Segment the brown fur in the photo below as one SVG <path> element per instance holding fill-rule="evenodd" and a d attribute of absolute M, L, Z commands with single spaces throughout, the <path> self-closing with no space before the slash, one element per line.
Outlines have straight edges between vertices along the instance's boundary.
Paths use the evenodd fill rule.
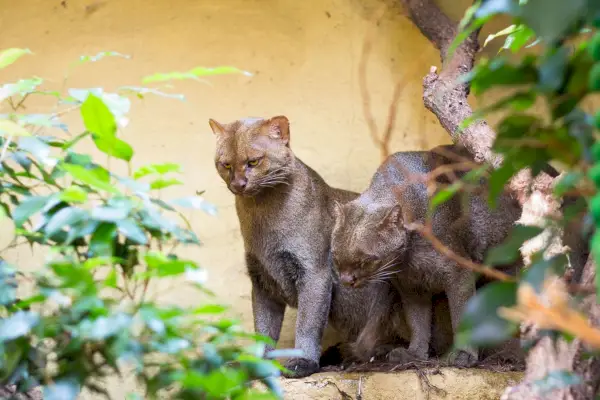
<path fill-rule="evenodd" d="M 411 334 L 409 349 L 396 349 L 390 356 L 397 361 L 428 358 L 431 339 L 432 301 L 436 295 L 445 294 L 448 300 L 452 329 L 455 333 L 460 316 L 468 299 L 476 292 L 476 277 L 471 271 L 461 267 L 435 250 L 429 241 L 418 234 L 404 228 L 405 224 L 416 222 L 424 223 L 428 207 L 428 196 L 425 184 L 409 180 L 407 174 L 426 174 L 443 164 L 457 162 L 432 152 L 401 152 L 391 156 L 383 163 L 374 176 L 368 189 L 357 198 L 336 208 L 336 221 L 332 238 L 332 250 L 335 264 L 338 268 L 343 282 L 351 286 L 360 287 L 369 282 L 391 279 L 399 290 Z M 468 212 L 464 212 L 459 198 L 455 198 L 439 206 L 433 215 L 432 224 L 433 233 L 457 254 L 482 262 L 486 251 L 503 240 L 521 213 L 520 205 L 509 194 L 502 193 L 497 211 L 489 211 L 484 195 L 475 195 L 470 198 Z M 460 349 L 454 356 L 454 361 L 460 365 L 470 365 L 477 360 L 477 352 L 473 349 Z M 444 150 L 459 153 L 464 157 L 469 155 L 464 150 L 455 146 L 441 146 Z"/>
<path fill-rule="evenodd" d="M 223 125 L 210 119 L 210 125 L 217 138 L 215 165 L 219 174 L 235 197 L 236 208 L 245 247 L 247 269 L 252 283 L 252 297 L 255 331 L 278 341 L 286 306 L 298 308 L 295 339 L 296 347 L 303 350 L 305 357 L 288 360 L 286 365 L 294 377 L 306 376 L 318 370 L 322 334 L 328 320 L 349 341 L 356 341 L 350 349 L 362 359 L 375 355 L 375 345 L 397 343 L 400 337 L 409 337 L 396 291 L 386 284 L 374 283 L 357 290 L 342 286 L 333 268 L 330 247 L 335 202 L 345 203 L 359 194 L 329 187 L 318 174 L 294 155 L 289 145 L 290 135 L 287 117 L 280 116 L 269 119 L 246 119 Z"/>

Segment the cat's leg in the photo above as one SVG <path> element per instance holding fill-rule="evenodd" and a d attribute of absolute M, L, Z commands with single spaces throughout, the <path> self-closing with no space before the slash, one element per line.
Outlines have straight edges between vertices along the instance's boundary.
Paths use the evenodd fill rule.
<path fill-rule="evenodd" d="M 247 269 L 251 279 L 252 287 L 251 295 L 252 299 L 252 308 L 255 332 L 261 335 L 270 337 L 276 344 L 279 339 L 286 307 L 285 303 L 278 299 L 273 298 L 264 287 L 265 282 L 260 278 L 264 270 L 257 259 L 247 253 L 246 258 Z M 267 345 L 264 352 L 273 351 L 273 346 Z"/>
<path fill-rule="evenodd" d="M 472 272 L 456 265 L 446 287 L 446 292 L 449 303 L 453 334 L 456 337 L 458 326 L 463 312 L 468 301 L 475 293 L 475 278 Z M 478 359 L 478 349 L 469 346 L 469 347 L 458 348 L 450 357 L 450 362 L 455 365 L 462 367 L 469 367 L 474 365 Z"/>
<path fill-rule="evenodd" d="M 418 293 L 408 288 L 403 288 L 400 294 L 405 315 L 411 334 L 410 343 L 408 349 L 402 348 L 397 348 L 390 352 L 389 357 L 390 361 L 400 363 L 405 363 L 418 360 L 425 360 L 428 358 L 429 346 L 431 338 L 432 297 L 429 293 Z"/>
<path fill-rule="evenodd" d="M 253 284 L 252 287 L 252 305 L 254 321 L 255 332 L 261 335 L 270 337 L 276 344 L 279 339 L 285 312 L 285 304 L 273 299 L 261 288 Z M 275 349 L 270 344 L 265 347 L 265 353 Z"/>
<path fill-rule="evenodd" d="M 284 366 L 291 371 L 285 376 L 297 378 L 308 376 L 318 371 L 322 336 L 328 320 L 332 291 L 332 278 L 330 270 L 326 267 L 314 272 L 305 269 L 304 278 L 297 284 L 298 292 L 298 307 L 295 338 L 295 347 L 303 350 L 303 357 L 289 359 Z"/>

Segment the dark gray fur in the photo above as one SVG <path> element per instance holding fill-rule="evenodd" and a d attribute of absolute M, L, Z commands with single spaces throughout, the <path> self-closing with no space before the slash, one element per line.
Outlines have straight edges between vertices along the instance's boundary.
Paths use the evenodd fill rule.
<path fill-rule="evenodd" d="M 433 152 L 416 151 L 397 153 L 389 157 L 376 172 L 368 189 L 357 198 L 336 208 L 336 221 L 332 241 L 332 250 L 336 264 L 345 283 L 359 287 L 366 282 L 390 278 L 399 291 L 412 337 L 407 351 L 399 347 L 389 355 L 395 361 L 404 362 L 428 357 L 431 338 L 432 301 L 433 295 L 445 293 L 449 303 L 452 331 L 455 332 L 466 302 L 475 293 L 476 287 L 475 275 L 438 252 L 429 241 L 417 233 L 406 229 L 405 225 L 413 222 L 424 223 L 428 206 L 428 195 L 425 183 L 408 181 L 408 175 L 426 174 L 442 164 L 456 162 Z M 510 230 L 521 214 L 521 209 L 517 201 L 507 193 L 502 193 L 496 211 L 490 211 L 484 194 L 470 196 L 468 212 L 463 212 L 460 198 L 455 198 L 439 206 L 432 219 L 433 234 L 456 253 L 481 263 L 487 250 L 503 241 Z M 465 348 L 454 354 L 453 359 L 457 364 L 466 366 L 474 363 L 478 357 L 477 350 Z M 450 150 L 464 157 L 471 158 L 465 150 L 454 146 L 440 146 L 441 149 Z"/>
<path fill-rule="evenodd" d="M 269 120 L 255 119 L 238 121 L 224 125 L 211 120 L 211 126 L 218 138 L 215 160 L 218 172 L 234 194 L 237 213 L 244 242 L 247 268 L 252 284 L 252 305 L 256 332 L 278 341 L 286 306 L 298 308 L 295 339 L 295 347 L 303 350 L 304 357 L 287 360 L 286 367 L 292 371 L 291 377 L 307 376 L 318 370 L 322 336 L 328 319 L 346 341 L 356 342 L 351 346 L 354 353 L 363 358 L 374 354 L 373 337 L 384 343 L 397 343 L 396 335 L 408 337 L 402 310 L 392 311 L 398 308 L 397 293 L 387 284 L 373 284 L 356 291 L 341 285 L 333 267 L 330 249 L 331 234 L 334 222 L 333 212 L 335 202 L 343 203 L 357 197 L 358 193 L 332 188 L 313 170 L 296 157 L 289 147 L 289 127 L 286 117 L 276 117 Z M 247 161 L 256 159 L 260 160 L 251 169 Z"/>

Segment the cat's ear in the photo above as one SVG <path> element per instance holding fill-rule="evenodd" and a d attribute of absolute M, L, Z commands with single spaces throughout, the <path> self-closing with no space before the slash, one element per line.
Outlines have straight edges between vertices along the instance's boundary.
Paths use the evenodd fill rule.
<path fill-rule="evenodd" d="M 402 221 L 402 210 L 399 204 L 395 204 L 394 206 L 390 207 L 381 222 L 381 227 L 397 227 Z"/>
<path fill-rule="evenodd" d="M 288 144 L 290 139 L 289 120 L 284 116 L 276 116 L 264 122 L 261 128 L 262 133 L 274 139 L 281 140 L 284 144 Z"/>
<path fill-rule="evenodd" d="M 218 122 L 217 121 L 213 119 L 209 119 L 209 124 L 213 132 L 216 136 L 218 136 L 222 135 L 225 131 L 224 127 Z"/>

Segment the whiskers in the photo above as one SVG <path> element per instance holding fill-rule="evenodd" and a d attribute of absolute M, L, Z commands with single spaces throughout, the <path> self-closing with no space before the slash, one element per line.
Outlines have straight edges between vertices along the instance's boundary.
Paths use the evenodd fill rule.
<path fill-rule="evenodd" d="M 389 283 L 388 279 L 399 272 L 395 268 L 399 260 L 400 260 L 401 256 L 396 256 L 390 260 L 380 267 L 369 276 L 368 282 L 375 283 Z"/>
<path fill-rule="evenodd" d="M 254 182 L 257 186 L 264 187 L 274 187 L 281 184 L 289 185 L 288 178 L 292 171 L 290 167 L 285 166 L 273 170 L 261 177 L 255 180 Z"/>

